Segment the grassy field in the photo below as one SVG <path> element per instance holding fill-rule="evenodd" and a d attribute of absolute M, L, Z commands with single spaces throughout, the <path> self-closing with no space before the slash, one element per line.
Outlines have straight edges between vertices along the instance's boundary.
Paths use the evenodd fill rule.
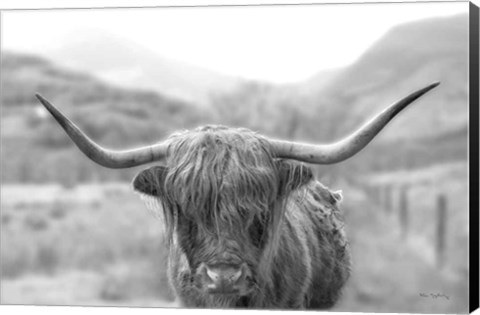
<path fill-rule="evenodd" d="M 84 185 L 68 189 L 60 186 L 24 186 L 2 185 L 1 240 L 1 302 L 5 304 L 92 305 L 145 306 L 174 307 L 173 297 L 168 288 L 165 272 L 165 255 L 160 222 L 148 212 L 140 198 L 133 193 L 127 183 Z M 403 237 L 395 210 L 388 213 L 361 189 L 346 183 L 336 186 L 332 185 L 333 189 L 342 188 L 345 196 L 343 207 L 346 213 L 347 229 L 353 253 L 353 272 L 340 303 L 335 307 L 335 311 L 458 313 L 466 312 L 468 303 L 468 245 L 461 235 L 468 235 L 468 208 L 465 172 L 461 171 L 455 176 L 448 172 L 430 172 L 434 185 L 412 185 L 409 191 L 409 200 L 415 200 L 411 207 L 412 231 L 407 238 Z M 440 190 L 449 193 L 449 235 L 446 267 L 438 268 L 426 253 L 433 250 L 428 236 L 434 225 L 431 214 L 434 209 L 434 199 Z M 398 174 L 381 174 L 386 178 L 401 178 Z M 405 173 L 403 178 L 412 178 L 413 173 Z"/>
<path fill-rule="evenodd" d="M 381 200 L 377 204 L 380 208 L 389 214 L 397 224 L 401 224 L 401 209 L 407 209 L 407 218 L 406 229 L 408 229 L 408 236 L 406 240 L 410 246 L 422 254 L 424 258 L 432 263 L 436 263 L 435 247 L 438 241 L 439 220 L 442 220 L 440 213 L 440 202 L 444 201 L 445 209 L 443 216 L 444 226 L 443 230 L 444 238 L 445 255 L 443 259 L 443 263 L 450 273 L 468 274 L 468 253 L 469 221 L 468 211 L 469 207 L 468 186 L 468 166 L 464 163 L 448 163 L 413 171 L 405 171 L 377 174 L 370 177 L 370 182 L 384 188 L 388 186 L 390 190 L 389 211 L 385 211 L 386 200 Z"/>
<path fill-rule="evenodd" d="M 2 227 L 1 231 L 2 303 L 42 304 L 99 305 L 124 305 L 130 302 L 136 305 L 163 305 L 172 299 L 165 277 L 165 254 L 163 247 L 160 222 L 148 212 L 138 196 L 129 191 L 128 183 L 120 184 L 79 186 L 73 189 L 65 189 L 58 186 L 2 186 Z"/>
<path fill-rule="evenodd" d="M 352 276 L 345 289 L 343 298 L 333 310 L 340 311 L 387 312 L 431 313 L 466 313 L 468 309 L 468 273 L 452 272 L 451 268 L 438 268 L 431 260 L 426 259 L 424 251 L 430 249 L 431 244 L 425 242 L 418 244 L 414 235 L 404 238 L 396 216 L 385 214 L 379 206 L 371 203 L 362 193 L 350 197 L 345 193 L 348 199 L 345 203 L 348 233 L 352 250 L 353 264 Z M 469 243 L 451 244 L 465 250 Z M 468 256 L 458 257 L 466 263 Z M 424 222 L 426 229 L 430 228 L 428 222 Z"/>

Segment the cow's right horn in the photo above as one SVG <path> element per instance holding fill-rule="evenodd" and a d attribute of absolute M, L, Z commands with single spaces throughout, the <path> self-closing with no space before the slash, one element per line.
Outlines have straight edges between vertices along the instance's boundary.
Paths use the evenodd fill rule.
<path fill-rule="evenodd" d="M 36 94 L 38 99 L 52 115 L 57 121 L 81 151 L 88 157 L 95 162 L 107 168 L 127 168 L 136 166 L 163 159 L 166 155 L 167 147 L 166 143 L 161 143 L 150 146 L 143 147 L 130 150 L 116 151 L 106 149 L 97 144 L 87 136 L 73 123 L 48 101 L 40 95 Z"/>
<path fill-rule="evenodd" d="M 402 110 L 414 101 L 441 83 L 435 82 L 411 94 L 390 106 L 384 110 L 351 135 L 333 144 L 319 145 L 278 140 L 269 140 L 276 157 L 282 158 L 293 159 L 305 162 L 317 164 L 331 164 L 340 162 L 351 157 L 363 149 L 386 125 L 386 124 Z"/>

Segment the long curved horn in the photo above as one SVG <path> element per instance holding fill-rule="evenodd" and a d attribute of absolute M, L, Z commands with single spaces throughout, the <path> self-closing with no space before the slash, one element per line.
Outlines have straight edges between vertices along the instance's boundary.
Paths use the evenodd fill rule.
<path fill-rule="evenodd" d="M 87 136 L 73 123 L 56 108 L 44 98 L 40 95 L 36 94 L 37 98 L 52 115 L 82 152 L 93 161 L 107 168 L 127 168 L 136 166 L 163 159 L 166 155 L 167 147 L 166 143 L 161 143 L 150 146 L 130 150 L 118 151 L 108 150 L 98 145 Z"/>
<path fill-rule="evenodd" d="M 275 157 L 293 159 L 315 164 L 331 164 L 340 162 L 351 157 L 363 149 L 383 128 L 390 120 L 411 103 L 441 83 L 435 82 L 411 94 L 390 106 L 384 110 L 352 134 L 334 144 L 316 145 L 278 140 L 269 140 L 275 153 Z"/>

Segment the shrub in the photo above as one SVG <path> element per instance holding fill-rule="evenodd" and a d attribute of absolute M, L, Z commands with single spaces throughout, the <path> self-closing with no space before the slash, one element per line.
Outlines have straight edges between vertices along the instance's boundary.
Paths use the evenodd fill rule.
<path fill-rule="evenodd" d="M 59 201 L 55 201 L 52 206 L 52 207 L 50 211 L 50 216 L 52 219 L 56 219 L 58 220 L 63 219 L 66 215 L 67 212 L 65 208 L 65 204 L 63 202 Z"/>
<path fill-rule="evenodd" d="M 2 226 L 8 226 L 12 219 L 11 215 L 7 214 L 2 214 L 1 219 Z"/>
<path fill-rule="evenodd" d="M 28 259 L 28 256 L 26 257 L 22 255 L 17 255 L 13 256 L 2 255 L 1 263 L 0 266 L 2 279 L 13 279 L 17 278 L 26 272 L 30 267 Z"/>
<path fill-rule="evenodd" d="M 51 274 L 56 271 L 59 264 L 59 258 L 58 254 L 53 246 L 49 245 L 45 245 L 41 244 L 39 248 L 37 254 L 37 268 L 42 272 L 46 273 Z"/>
<path fill-rule="evenodd" d="M 17 202 L 19 203 L 15 203 L 13 207 L 14 207 L 15 210 L 24 210 L 29 208 L 29 204 L 25 202 Z"/>
<path fill-rule="evenodd" d="M 48 223 L 47 219 L 38 214 L 34 213 L 26 216 L 24 220 L 24 224 L 29 228 L 32 230 L 37 231 L 42 231 L 48 229 L 49 224 Z"/>
<path fill-rule="evenodd" d="M 125 300 L 127 297 L 127 293 L 128 283 L 124 280 L 118 279 L 113 276 L 109 276 L 105 278 L 105 279 L 99 293 L 99 297 L 103 300 L 110 301 L 116 301 Z"/>

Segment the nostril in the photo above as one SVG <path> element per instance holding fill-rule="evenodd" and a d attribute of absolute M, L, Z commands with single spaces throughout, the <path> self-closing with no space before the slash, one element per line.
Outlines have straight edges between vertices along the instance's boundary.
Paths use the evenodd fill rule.
<path fill-rule="evenodd" d="M 220 275 L 216 272 L 212 270 L 207 267 L 206 271 L 207 275 L 212 281 L 217 282 Z"/>
<path fill-rule="evenodd" d="M 241 276 L 242 274 L 242 270 L 240 269 L 238 270 L 232 274 L 230 278 L 232 282 L 236 282 Z"/>
<path fill-rule="evenodd" d="M 237 282 L 241 277 L 243 272 L 243 268 L 239 268 L 239 266 L 235 265 L 227 265 L 221 264 L 223 265 L 206 266 L 206 274 L 210 280 L 216 283 L 222 282 L 233 283 Z"/>

